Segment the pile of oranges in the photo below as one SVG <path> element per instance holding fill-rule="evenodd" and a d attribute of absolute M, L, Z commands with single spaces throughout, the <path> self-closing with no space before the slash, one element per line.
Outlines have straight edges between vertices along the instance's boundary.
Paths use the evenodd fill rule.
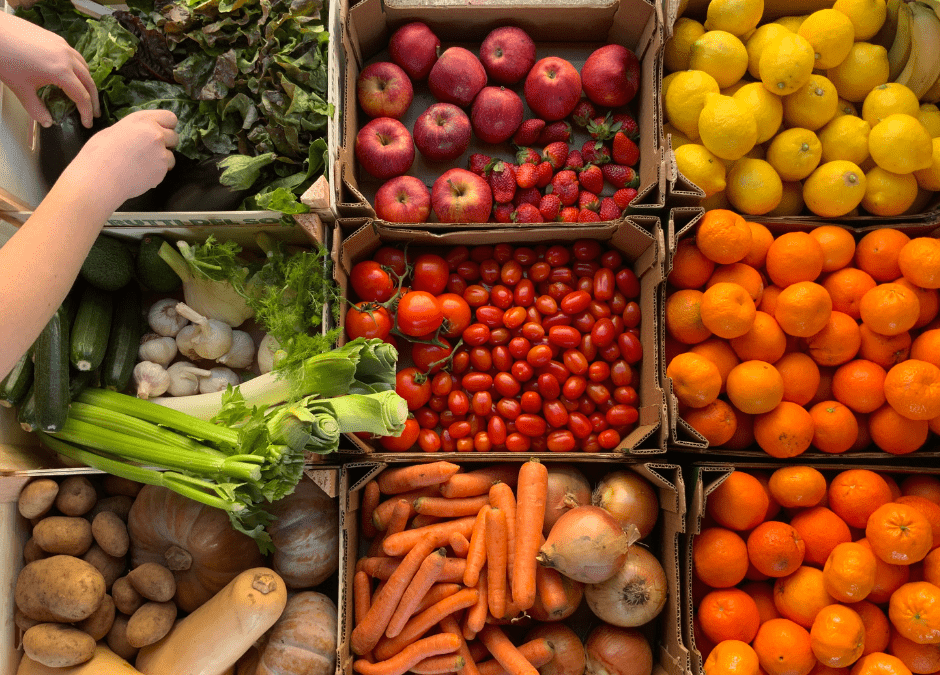
<path fill-rule="evenodd" d="M 693 599 L 696 612 L 693 623 L 695 645 L 705 661 L 705 674 L 743 675 L 906 675 L 940 672 L 940 479 L 926 474 L 908 475 L 899 484 L 891 476 L 864 469 L 849 469 L 828 477 L 809 466 L 787 466 L 769 474 L 759 471 L 735 471 L 709 495 L 701 532 L 693 540 Z"/>
<path fill-rule="evenodd" d="M 727 210 L 717 209 L 705 212 L 692 235 L 680 240 L 674 255 L 665 307 L 667 376 L 671 378 L 681 417 L 716 447 L 739 450 L 754 443 L 777 459 L 797 456 L 812 446 L 826 454 L 862 450 L 872 444 L 891 454 L 907 454 L 923 446 L 931 431 L 940 435 L 940 305 L 940 239 L 910 236 L 888 227 L 868 232 L 857 242 L 849 230 L 831 225 L 774 236 L 766 227 Z"/>

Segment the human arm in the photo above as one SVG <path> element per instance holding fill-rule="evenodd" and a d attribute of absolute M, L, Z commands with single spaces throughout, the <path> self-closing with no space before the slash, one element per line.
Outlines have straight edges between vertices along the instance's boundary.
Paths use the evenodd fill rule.
<path fill-rule="evenodd" d="M 162 110 L 138 111 L 93 136 L 69 165 L 33 214 L 0 250 L 0 360 L 0 379 L 4 378 L 22 354 L 26 352 L 66 296 L 102 226 L 125 199 L 137 196 L 161 182 L 174 161 L 171 150 L 179 138 L 174 130 L 177 120 L 172 112 Z"/>

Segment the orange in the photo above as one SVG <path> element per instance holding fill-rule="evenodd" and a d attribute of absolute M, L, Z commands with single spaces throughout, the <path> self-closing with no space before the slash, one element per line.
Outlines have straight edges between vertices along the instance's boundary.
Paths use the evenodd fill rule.
<path fill-rule="evenodd" d="M 774 312 L 775 318 L 785 333 L 798 337 L 809 337 L 822 330 L 829 318 L 832 308 L 832 303 L 827 291 L 821 286 L 813 282 L 805 281 L 795 283 L 783 289 L 778 297 Z"/>
<path fill-rule="evenodd" d="M 822 570 L 813 567 L 802 566 L 794 573 L 785 577 L 778 578 L 774 585 L 774 593 L 775 605 L 782 616 L 791 620 L 807 629 L 811 627 L 819 611 L 834 602 L 833 598 L 826 592 Z"/>
<path fill-rule="evenodd" d="M 931 524 L 933 544 L 931 550 L 940 547 L 940 505 L 924 497 L 916 495 L 897 496 L 893 501 L 910 506 L 923 514 Z"/>
<path fill-rule="evenodd" d="M 697 227 L 696 242 L 700 251 L 709 259 L 720 264 L 730 264 L 742 260 L 749 251 L 752 244 L 751 230 L 743 217 L 731 211 L 720 209 L 713 209 L 704 213 Z"/>
<path fill-rule="evenodd" d="M 845 452 L 853 446 L 857 438 L 858 432 L 858 427 L 854 414 L 848 407 L 837 401 L 824 401 L 814 405 L 809 411 L 814 423 L 813 446 L 823 452 L 835 454 Z"/>
<path fill-rule="evenodd" d="M 835 371 L 835 367 L 820 367 L 819 371 L 820 375 L 820 382 L 816 392 L 808 404 L 810 407 L 820 402 L 831 400 L 834 398 L 832 391 L 832 383 Z"/>
<path fill-rule="evenodd" d="M 731 405 L 720 399 L 716 399 L 705 407 L 692 409 L 685 414 L 683 418 L 690 426 L 704 436 L 710 447 L 720 447 L 733 437 L 737 427 L 737 423 L 734 411 Z"/>
<path fill-rule="evenodd" d="M 858 436 L 856 442 L 849 451 L 856 452 L 867 450 L 871 444 L 871 437 L 869 432 L 867 415 L 861 413 L 855 412 L 856 421 L 858 426 Z"/>
<path fill-rule="evenodd" d="M 786 354 L 774 364 L 783 379 L 784 385 L 783 400 L 793 402 L 799 405 L 805 405 L 813 398 L 820 384 L 820 372 L 816 363 L 808 355 L 798 352 L 792 352 Z"/>
<path fill-rule="evenodd" d="M 765 287 L 763 295 L 760 304 L 758 308 L 763 311 L 773 316 L 778 298 L 783 289 L 780 287 L 772 284 Z"/>
<path fill-rule="evenodd" d="M 823 574 L 827 592 L 837 601 L 845 603 L 859 602 L 867 597 L 875 586 L 877 566 L 876 558 L 870 548 L 854 542 L 844 542 L 837 545 L 830 554 L 823 568 Z"/>
<path fill-rule="evenodd" d="M 940 550 L 936 546 L 925 558 L 922 562 L 923 579 L 937 586 L 940 581 Z"/>
<path fill-rule="evenodd" d="M 799 510 L 791 519 L 791 524 L 798 532 L 805 543 L 806 551 L 804 558 L 804 564 L 822 568 L 832 552 L 839 544 L 849 542 L 853 539 L 847 524 L 829 508 L 822 506 Z"/>
<path fill-rule="evenodd" d="M 908 358 L 912 342 L 911 335 L 907 332 L 903 332 L 897 335 L 887 336 L 877 333 L 870 327 L 863 323 L 860 327 L 861 344 L 858 354 L 860 358 L 874 362 L 886 369 Z"/>
<path fill-rule="evenodd" d="M 844 667 L 852 665 L 860 657 L 864 647 L 865 627 L 859 615 L 851 609 L 839 604 L 834 604 L 823 608 L 817 615 L 810 631 L 813 653 L 820 662 L 831 667 Z"/>
<path fill-rule="evenodd" d="M 728 341 L 718 338 L 712 337 L 691 347 L 688 351 L 703 357 L 713 362 L 718 368 L 722 381 L 721 393 L 725 393 L 727 376 L 734 367 L 740 363 L 740 360 L 731 346 Z"/>
<path fill-rule="evenodd" d="M 830 295 L 834 310 L 842 312 L 857 320 L 860 319 L 859 304 L 865 293 L 877 285 L 875 281 L 867 272 L 854 268 L 844 268 L 827 275 L 821 283 Z"/>
<path fill-rule="evenodd" d="M 767 511 L 764 516 L 763 521 L 775 519 L 781 510 L 781 506 L 773 496 L 769 488 L 770 476 L 764 471 L 750 468 L 749 473 L 759 481 L 764 489 L 768 497 L 769 503 Z M 751 419 L 752 416 L 742 415 Z"/>
<path fill-rule="evenodd" d="M 756 306 L 745 288 L 736 283 L 720 282 L 708 288 L 704 293 L 701 304 L 701 319 L 705 327 L 717 336 L 728 339 L 744 335 L 752 326 L 756 312 Z"/>
<path fill-rule="evenodd" d="M 754 417 L 739 411 L 732 406 L 737 421 L 735 434 L 725 443 L 723 447 L 730 450 L 738 450 L 750 448 L 754 444 L 755 440 L 753 430 L 753 423 Z"/>
<path fill-rule="evenodd" d="M 940 329 L 933 329 L 922 332 L 914 339 L 911 346 L 909 358 L 929 362 L 936 366 L 940 367 Z"/>
<path fill-rule="evenodd" d="M 897 413 L 888 403 L 869 415 L 868 423 L 873 442 L 882 450 L 891 454 L 898 455 L 908 454 L 916 451 L 926 442 L 929 431 L 928 422 L 924 420 L 911 420 Z"/>
<path fill-rule="evenodd" d="M 926 581 L 905 583 L 891 597 L 888 613 L 893 626 L 902 636 L 919 644 L 940 644 L 940 588 Z"/>
<path fill-rule="evenodd" d="M 747 593 L 736 588 L 717 589 L 707 594 L 698 604 L 697 615 L 701 629 L 709 639 L 716 643 L 726 640 L 738 640 L 749 643 L 753 640 L 759 627 L 760 619 L 757 605 Z"/>
<path fill-rule="evenodd" d="M 798 533 L 791 525 L 777 521 L 768 521 L 756 526 L 747 539 L 748 556 L 751 563 L 759 572 L 768 577 L 782 577 L 793 573 L 801 566 L 805 552 L 805 545 Z"/>
<path fill-rule="evenodd" d="M 940 309 L 940 293 L 935 289 L 925 289 L 915 285 L 903 277 L 894 282 L 911 290 L 917 298 L 920 310 L 918 318 L 913 327 L 915 329 L 921 328 L 927 325 L 936 318 Z"/>
<path fill-rule="evenodd" d="M 874 652 L 864 656 L 855 663 L 850 672 L 850 675 L 912 675 L 911 671 L 907 668 L 901 660 L 894 656 L 881 652 Z"/>
<path fill-rule="evenodd" d="M 669 283 L 676 288 L 683 289 L 699 288 L 705 284 L 711 275 L 715 267 L 715 263 L 707 258 L 698 248 L 694 237 L 686 237 L 680 240 L 672 257 L 672 269 L 667 278 Z"/>
<path fill-rule="evenodd" d="M 914 673 L 921 675 L 932 675 L 940 670 L 940 645 L 934 644 L 919 644 L 903 636 L 895 628 L 892 632 L 889 644 L 890 653 L 898 658 Z"/>
<path fill-rule="evenodd" d="M 814 361 L 823 366 L 836 366 L 846 363 L 856 356 L 861 344 L 861 339 L 858 324 L 847 314 L 836 311 L 832 311 L 826 324 L 818 333 L 806 339 L 807 350 Z"/>
<path fill-rule="evenodd" d="M 757 269 L 764 267 L 766 258 L 767 252 L 774 239 L 773 235 L 767 227 L 761 224 L 748 221 L 747 224 L 751 230 L 752 240 L 751 246 L 747 254 L 741 261 Z"/>
<path fill-rule="evenodd" d="M 721 265 L 716 268 L 706 284 L 706 289 L 721 282 L 735 283 L 745 288 L 756 305 L 760 302 L 764 288 L 764 282 L 760 273 L 753 267 L 742 262 L 726 265 Z"/>
<path fill-rule="evenodd" d="M 896 283 L 882 283 L 865 293 L 859 305 L 861 320 L 874 331 L 883 335 L 890 336 L 897 335 L 911 329 L 918 319 L 920 310 L 919 303 L 916 294 L 906 287 Z"/>
<path fill-rule="evenodd" d="M 885 398 L 895 411 L 911 420 L 930 420 L 940 415 L 940 368 L 929 362 L 916 359 L 909 359 L 892 367 L 887 373 L 884 384 Z"/>
<path fill-rule="evenodd" d="M 940 288 L 940 240 L 930 237 L 919 237 L 911 240 L 903 246 L 899 253 L 898 264 L 903 276 L 912 283 L 923 288 L 934 289 Z"/>
<path fill-rule="evenodd" d="M 865 469 L 850 469 L 841 472 L 834 477 L 830 483 L 828 494 L 830 507 L 847 525 L 857 528 L 865 528 L 870 515 L 883 505 L 890 502 L 891 494 L 887 484 L 878 473 Z"/>
<path fill-rule="evenodd" d="M 758 656 L 761 668 L 769 675 L 808 675 L 816 663 L 816 659 L 812 651 L 810 635 L 806 628 L 786 618 L 770 619 L 761 625 L 753 643 L 754 649 Z"/>
<path fill-rule="evenodd" d="M 832 382 L 832 390 L 834 398 L 857 413 L 869 413 L 880 407 L 885 401 L 884 389 L 885 369 L 874 362 L 862 359 L 855 359 L 839 367 L 834 374 Z"/>
<path fill-rule="evenodd" d="M 815 228 L 808 233 L 821 245 L 824 255 L 823 272 L 831 272 L 847 266 L 851 263 L 855 254 L 855 240 L 851 233 L 846 229 L 832 225 L 823 225 Z"/>
<path fill-rule="evenodd" d="M 890 631 L 890 623 L 884 612 L 870 600 L 867 600 L 846 605 L 861 617 L 865 626 L 865 644 L 862 655 L 864 656 L 870 653 L 882 651 L 887 647 Z"/>
<path fill-rule="evenodd" d="M 842 668 L 834 668 L 824 665 L 818 661 L 809 675 L 849 675 L 849 668 L 846 667 Z"/>
<path fill-rule="evenodd" d="M 888 602 L 892 594 L 910 579 L 910 566 L 888 564 L 875 555 L 876 562 L 875 586 L 866 599 L 871 602 L 881 604 Z M 866 538 L 861 538 L 856 542 L 872 550 Z"/>
<path fill-rule="evenodd" d="M 784 355 L 787 344 L 787 337 L 772 316 L 762 311 L 757 311 L 752 325 L 748 332 L 743 335 L 730 340 L 730 345 L 737 356 L 743 360 L 758 360 L 773 363 L 777 361 Z"/>
<path fill-rule="evenodd" d="M 707 512 L 718 525 L 734 530 L 743 531 L 752 529 L 763 520 L 769 505 L 769 496 L 758 479 L 747 473 L 740 471 L 734 471 L 708 495 Z"/>
<path fill-rule="evenodd" d="M 868 273 L 878 282 L 892 281 L 902 276 L 898 260 L 901 249 L 910 241 L 909 237 L 900 231 L 889 228 L 880 228 L 865 235 L 856 245 L 855 258 L 855 263 L 857 267 Z"/>
<path fill-rule="evenodd" d="M 771 474 L 769 485 L 771 494 L 781 506 L 789 508 L 817 506 L 825 496 L 827 489 L 826 479 L 817 469 L 807 466 L 790 466 L 777 469 Z"/>
<path fill-rule="evenodd" d="M 892 495 L 892 501 L 895 501 L 902 496 L 902 491 L 896 480 L 889 474 L 881 473 L 882 477 L 888 485 Z"/>
<path fill-rule="evenodd" d="M 928 421 L 928 426 L 930 431 L 931 431 L 935 434 L 940 435 L 940 417 L 938 417 Z"/>
<path fill-rule="evenodd" d="M 741 585 L 740 589 L 748 594 L 754 600 L 758 610 L 761 623 L 780 617 L 773 600 L 773 588 L 772 584 L 760 581 L 750 581 Z"/>
<path fill-rule="evenodd" d="M 746 643 L 738 640 L 726 640 L 716 645 L 707 658 L 702 668 L 704 675 L 759 675 L 759 661 L 754 649 Z"/>
<path fill-rule="evenodd" d="M 777 458 L 788 458 L 797 456 L 806 450 L 811 444 L 813 435 L 813 424 L 811 416 L 804 408 L 792 402 L 782 401 L 778 406 L 769 412 L 757 416 L 754 421 L 754 433 L 756 442 L 767 454 Z"/>
<path fill-rule="evenodd" d="M 874 554 L 885 562 L 892 564 L 911 565 L 924 559 L 931 549 L 933 542 L 931 524 L 921 512 L 909 505 L 892 502 L 879 507 L 869 518 L 865 530 L 866 538 Z"/>
<path fill-rule="evenodd" d="M 693 540 L 693 568 L 697 576 L 706 584 L 714 588 L 726 588 L 735 586 L 743 580 L 747 569 L 748 560 L 745 541 L 736 533 L 728 529 L 717 527 L 704 528 Z"/>
<path fill-rule="evenodd" d="M 805 232 L 788 232 L 777 237 L 768 250 L 765 264 L 766 272 L 774 284 L 784 288 L 794 283 L 814 281 L 822 272 L 824 261 L 823 248 L 817 240 Z"/>
<path fill-rule="evenodd" d="M 666 372 L 667 377 L 672 379 L 673 391 L 680 402 L 694 408 L 706 406 L 717 398 L 721 387 L 721 377 L 717 367 L 709 360 L 696 354 L 688 353 L 682 353 L 673 358 L 668 365 Z"/>
<path fill-rule="evenodd" d="M 743 361 L 729 373 L 727 381 L 727 394 L 732 404 L 743 412 L 750 414 L 758 414 L 770 412 L 782 401 L 783 393 L 783 381 L 778 371 L 769 363 L 757 360 Z"/>
<path fill-rule="evenodd" d="M 697 616 L 694 616 L 692 620 L 693 642 L 694 648 L 699 651 L 703 660 L 708 656 L 715 647 L 715 643 L 708 639 L 702 630 Z"/>
<path fill-rule="evenodd" d="M 675 339 L 684 344 L 693 344 L 701 342 L 712 336 L 710 332 L 702 322 L 701 313 L 702 300 L 704 295 L 701 291 L 690 289 L 675 291 L 667 298 L 665 308 L 665 323 L 668 333 Z"/>
<path fill-rule="evenodd" d="M 903 495 L 917 495 L 928 499 L 940 505 L 940 478 L 934 475 L 913 474 L 906 477 L 902 482 L 900 486 Z"/>

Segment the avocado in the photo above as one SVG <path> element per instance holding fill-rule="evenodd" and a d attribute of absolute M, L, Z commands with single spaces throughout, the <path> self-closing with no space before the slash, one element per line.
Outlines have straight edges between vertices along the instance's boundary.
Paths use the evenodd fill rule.
<path fill-rule="evenodd" d="M 181 285 L 181 280 L 177 273 L 157 254 L 165 240 L 157 235 L 151 234 L 145 236 L 141 241 L 136 262 L 137 278 L 145 288 L 158 293 L 170 293 L 178 289 Z"/>
<path fill-rule="evenodd" d="M 86 281 L 100 290 L 109 291 L 115 291 L 129 283 L 133 278 L 134 262 L 130 251 L 120 240 L 102 233 L 97 238 L 87 256 L 81 268 L 81 275 Z"/>

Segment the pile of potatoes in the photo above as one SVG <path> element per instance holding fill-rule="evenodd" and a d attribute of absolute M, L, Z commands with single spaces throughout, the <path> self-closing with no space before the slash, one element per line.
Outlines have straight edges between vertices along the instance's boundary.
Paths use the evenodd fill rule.
<path fill-rule="evenodd" d="M 32 659 L 51 668 L 82 664 L 93 657 L 97 640 L 105 639 L 111 650 L 130 661 L 141 647 L 157 642 L 169 632 L 177 616 L 177 606 L 172 600 L 177 589 L 172 571 L 156 563 L 147 563 L 128 572 L 129 537 L 126 524 L 128 513 L 142 485 L 109 475 L 100 480 L 101 496 L 92 481 L 84 476 L 69 476 L 60 482 L 47 478 L 32 480 L 21 492 L 18 505 L 20 513 L 32 523 L 32 535 L 24 547 L 24 564 L 15 586 L 16 624 L 23 632 L 23 651 Z"/>

